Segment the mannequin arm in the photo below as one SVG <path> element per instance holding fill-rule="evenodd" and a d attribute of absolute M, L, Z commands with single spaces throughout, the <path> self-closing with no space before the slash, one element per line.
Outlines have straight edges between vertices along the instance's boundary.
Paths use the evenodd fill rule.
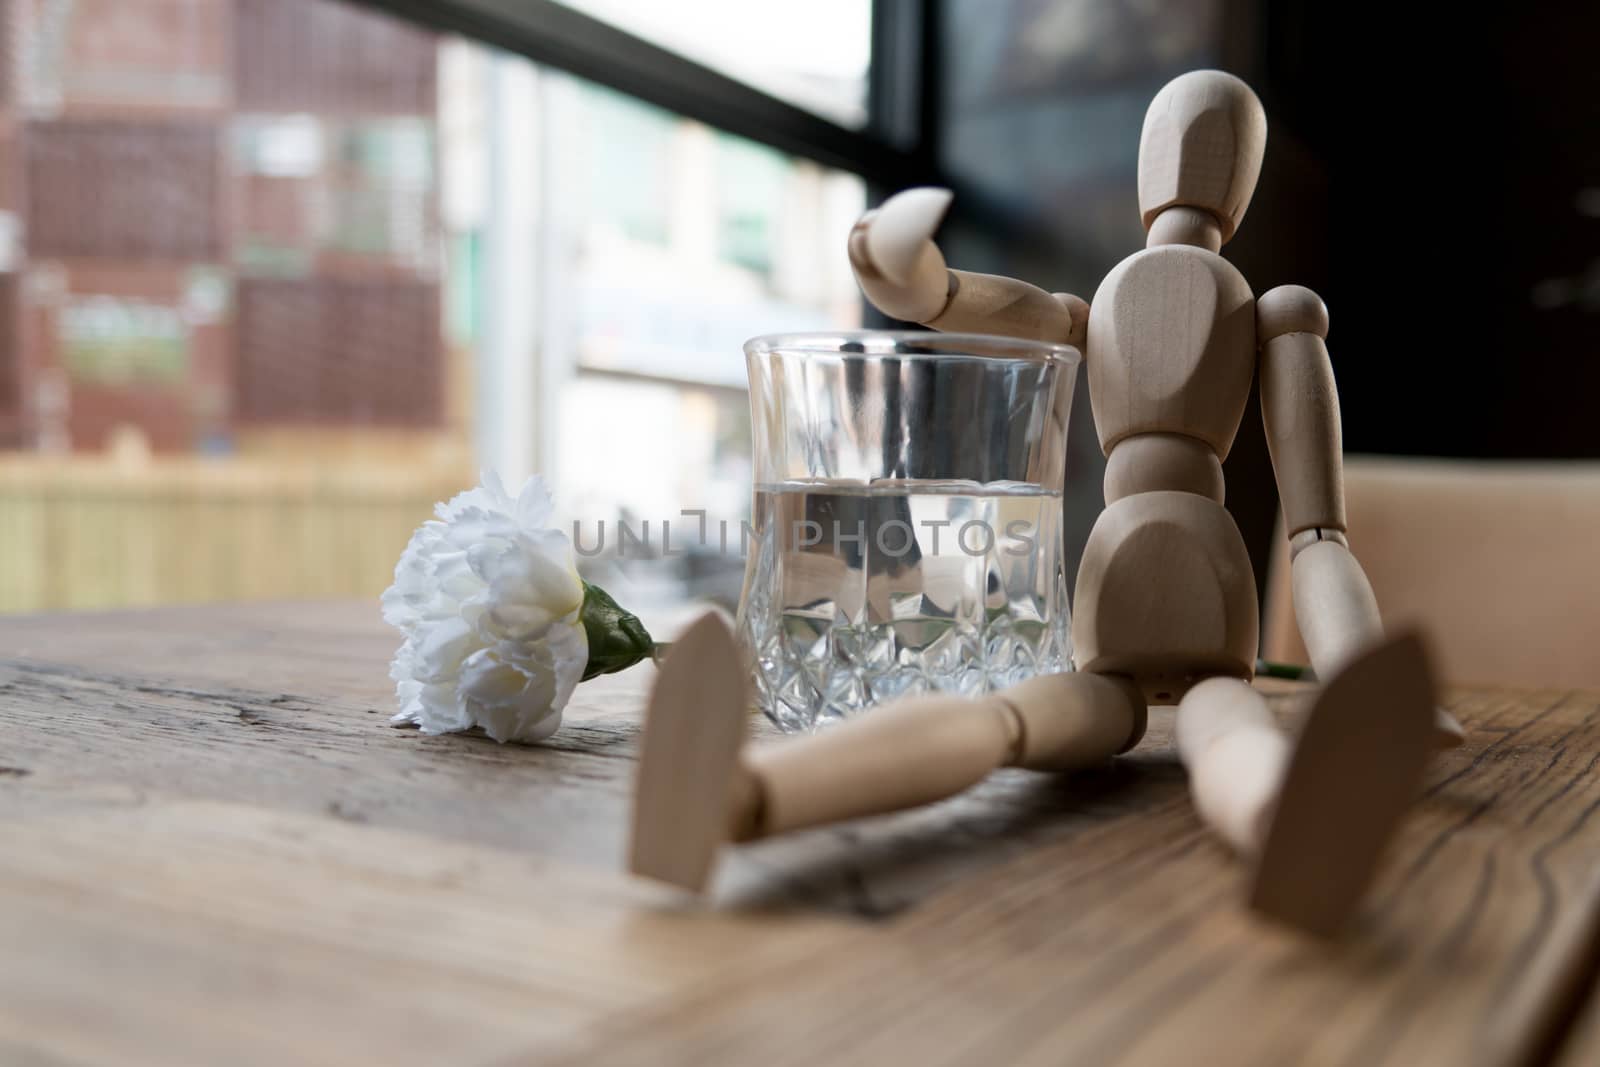
<path fill-rule="evenodd" d="M 1320 299 L 1308 289 L 1287 285 L 1264 294 L 1257 303 L 1261 403 L 1269 447 L 1291 546 L 1292 590 L 1297 623 L 1319 678 L 1330 679 L 1355 655 L 1376 645 L 1384 635 L 1377 602 L 1364 571 L 1348 547 L 1343 487 L 1342 446 L 1338 399 L 1326 345 L 1327 315 Z M 1462 730 L 1447 713 L 1440 711 L 1437 733 L 1442 744 L 1459 742 Z"/>
<path fill-rule="evenodd" d="M 921 188 L 904 191 L 863 216 L 851 232 L 848 249 L 853 270 L 867 298 L 885 314 L 945 331 L 976 332 L 1081 345 L 1086 335 L 1088 304 L 1069 294 L 1051 294 L 1028 283 L 1011 278 L 947 269 L 941 252 L 931 238 L 950 203 L 950 194 L 944 189 Z"/>

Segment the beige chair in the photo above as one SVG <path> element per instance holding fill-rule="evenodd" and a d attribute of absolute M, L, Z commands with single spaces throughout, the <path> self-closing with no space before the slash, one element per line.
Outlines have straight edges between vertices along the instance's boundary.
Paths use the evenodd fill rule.
<path fill-rule="evenodd" d="M 1389 630 L 1413 621 L 1425 627 L 1442 677 L 1452 682 L 1482 682 L 1521 686 L 1600 688 L 1600 463 L 1461 461 L 1350 456 L 1345 467 L 1350 546 L 1368 573 Z M 1269 659 L 1303 663 L 1307 660 L 1291 607 L 1286 544 L 1280 534 L 1268 572 L 1262 653 Z"/>

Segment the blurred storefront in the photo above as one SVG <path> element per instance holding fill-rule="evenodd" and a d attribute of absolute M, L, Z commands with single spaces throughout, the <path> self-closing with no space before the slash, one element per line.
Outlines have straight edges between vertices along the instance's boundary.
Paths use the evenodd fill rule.
<path fill-rule="evenodd" d="M 7 43 L 0 66 L 0 559 L 0 612 L 227 598 L 376 595 L 412 526 L 488 466 L 514 480 L 540 470 L 552 480 L 564 516 L 586 522 L 695 505 L 739 516 L 748 484 L 741 341 L 758 332 L 856 325 L 860 306 L 839 249 L 866 200 L 861 180 L 725 135 L 610 91 L 340 0 L 12 0 L 0 3 Z"/>

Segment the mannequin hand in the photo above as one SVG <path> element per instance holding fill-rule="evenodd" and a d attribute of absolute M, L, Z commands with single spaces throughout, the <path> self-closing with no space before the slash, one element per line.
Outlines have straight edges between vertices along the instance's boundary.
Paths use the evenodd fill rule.
<path fill-rule="evenodd" d="M 951 193 L 943 188 L 921 187 L 900 192 L 860 219 L 849 236 L 849 256 L 855 275 L 868 299 L 885 314 L 893 318 L 924 323 L 938 317 L 949 300 L 949 277 L 942 254 L 931 238 L 951 203 Z"/>

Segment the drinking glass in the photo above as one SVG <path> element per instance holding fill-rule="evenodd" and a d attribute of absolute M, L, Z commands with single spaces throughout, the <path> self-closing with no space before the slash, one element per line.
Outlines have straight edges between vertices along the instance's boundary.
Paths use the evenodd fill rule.
<path fill-rule="evenodd" d="M 750 390 L 755 481 L 752 521 L 745 531 L 747 565 L 737 622 L 763 711 L 785 731 L 805 731 L 843 719 L 885 699 L 935 690 L 975 695 L 1040 674 L 1071 669 L 1070 620 L 1062 560 L 1062 499 L 1067 423 L 1080 355 L 1071 347 L 999 337 L 921 332 L 856 332 L 759 337 L 745 344 Z"/>

